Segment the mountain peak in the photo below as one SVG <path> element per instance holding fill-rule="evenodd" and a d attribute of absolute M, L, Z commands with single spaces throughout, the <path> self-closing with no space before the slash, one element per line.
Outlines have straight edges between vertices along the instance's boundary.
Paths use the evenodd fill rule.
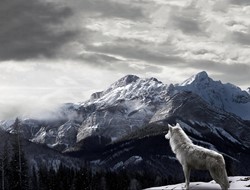
<path fill-rule="evenodd" d="M 194 76 L 198 79 L 205 79 L 209 78 L 209 77 L 206 71 L 202 71 L 198 73 Z"/>
<path fill-rule="evenodd" d="M 246 91 L 248 92 L 249 95 L 250 93 L 250 87 L 248 87 Z"/>
<path fill-rule="evenodd" d="M 125 86 L 133 82 L 136 82 L 139 78 L 138 76 L 134 75 L 127 75 L 123 77 L 114 83 L 113 86 L 122 87 L 120 86 Z"/>
<path fill-rule="evenodd" d="M 192 76 L 186 80 L 182 83 L 181 82 L 180 86 L 184 86 L 189 85 L 194 83 L 209 82 L 211 80 L 207 73 L 204 71 L 202 71 Z"/>

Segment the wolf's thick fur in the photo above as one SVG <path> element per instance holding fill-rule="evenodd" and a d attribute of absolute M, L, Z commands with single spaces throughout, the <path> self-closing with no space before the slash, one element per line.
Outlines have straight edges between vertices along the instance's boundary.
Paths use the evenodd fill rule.
<path fill-rule="evenodd" d="M 176 155 L 176 157 L 181 164 L 184 172 L 185 177 L 186 189 L 189 189 L 190 173 L 191 169 L 205 170 L 209 170 L 210 174 L 215 181 L 220 185 L 223 190 L 227 190 L 229 188 L 229 184 L 227 174 L 225 167 L 225 163 L 224 159 L 222 155 L 212 150 L 207 149 L 193 144 L 189 137 L 185 133 L 179 125 L 178 123 L 174 128 L 169 125 L 169 130 L 165 137 L 165 138 L 170 140 L 170 145 L 172 150 Z"/>

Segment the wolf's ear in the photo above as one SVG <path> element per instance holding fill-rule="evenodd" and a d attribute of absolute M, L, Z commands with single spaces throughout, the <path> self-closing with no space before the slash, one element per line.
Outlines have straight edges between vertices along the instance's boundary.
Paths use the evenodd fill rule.
<path fill-rule="evenodd" d="M 172 126 L 168 124 L 169 131 L 172 132 Z"/>
<path fill-rule="evenodd" d="M 180 127 L 180 124 L 178 123 L 176 123 L 176 127 Z"/>

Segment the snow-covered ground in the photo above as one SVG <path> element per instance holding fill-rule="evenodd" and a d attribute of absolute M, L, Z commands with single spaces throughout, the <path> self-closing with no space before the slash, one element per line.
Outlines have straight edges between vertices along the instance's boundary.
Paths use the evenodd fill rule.
<path fill-rule="evenodd" d="M 230 186 L 229 190 L 241 190 L 250 189 L 250 177 L 244 176 L 236 176 L 232 177 L 229 177 Z M 209 181 L 211 182 L 192 182 L 191 181 L 189 190 L 219 190 L 221 189 L 219 185 L 213 181 Z M 181 184 L 163 186 L 161 187 L 156 187 L 145 189 L 148 190 L 180 190 L 185 189 L 185 184 L 183 183 L 179 183 Z"/>

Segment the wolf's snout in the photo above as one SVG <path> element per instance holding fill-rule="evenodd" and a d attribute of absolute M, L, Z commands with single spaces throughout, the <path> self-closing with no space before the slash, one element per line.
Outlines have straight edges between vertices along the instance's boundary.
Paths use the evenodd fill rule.
<path fill-rule="evenodd" d="M 166 139 L 170 139 L 170 136 L 168 132 L 165 136 Z"/>

